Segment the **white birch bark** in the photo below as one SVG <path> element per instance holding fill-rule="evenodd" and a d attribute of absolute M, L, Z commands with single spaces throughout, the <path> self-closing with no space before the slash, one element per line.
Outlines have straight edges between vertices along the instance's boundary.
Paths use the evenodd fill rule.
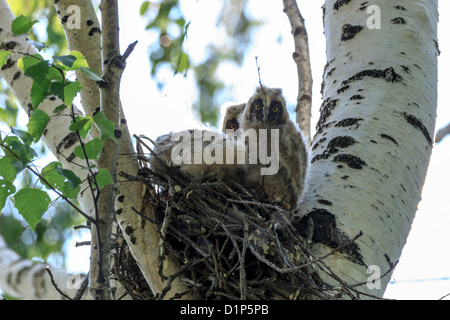
<path fill-rule="evenodd" d="M 54 284 L 52 283 L 51 278 L 46 270 L 47 265 L 42 263 L 35 263 L 29 260 L 23 259 L 12 250 L 8 248 L 2 237 L 0 236 L 0 273 L 0 288 L 5 292 L 14 297 L 25 299 L 31 299 L 60 300 L 65 298 L 55 287 L 55 283 L 59 290 L 71 298 L 75 296 L 86 275 L 68 273 L 62 269 L 50 267 L 50 270 L 53 277 Z M 86 292 L 81 299 L 89 298 Z"/>
<path fill-rule="evenodd" d="M 70 122 L 69 109 L 57 115 L 52 112 L 55 108 L 63 103 L 57 96 L 45 100 L 39 105 L 39 109 L 44 111 L 50 116 L 50 120 L 42 138 L 45 143 L 58 161 L 62 163 L 64 168 L 71 170 L 83 180 L 80 190 L 88 190 L 87 172 L 73 162 L 74 158 L 73 150 L 79 143 L 74 133 L 69 131 Z M 0 258 L 5 263 L 2 274 L 9 275 L 8 282 L 3 282 L 0 286 L 4 291 L 22 298 L 29 298 L 52 299 L 54 297 L 41 294 L 30 296 L 35 291 L 30 291 L 27 286 L 22 283 L 22 275 L 25 271 L 30 281 L 38 276 L 46 280 L 41 285 L 51 285 L 49 276 L 44 272 L 45 265 L 36 266 L 30 261 L 21 260 L 21 264 L 7 262 L 15 257 L 11 254 L 4 247 L 0 254 Z M 25 76 L 21 70 L 17 68 L 17 61 L 25 55 L 14 52 L 9 58 L 7 63 L 0 71 L 0 75 L 8 84 L 18 99 L 22 108 L 30 115 L 32 108 L 30 94 L 33 80 Z M 0 0 L 0 42 L 5 44 L 10 49 L 16 52 L 32 54 L 38 54 L 37 50 L 27 42 L 24 35 L 16 36 L 11 32 L 11 24 L 15 17 L 11 11 L 6 0 Z M 85 214 L 92 217 L 93 207 L 91 192 L 84 191 L 79 194 L 78 200 Z M 40 292 L 53 292 L 47 288 L 41 287 Z M 82 115 L 80 111 L 76 109 L 75 114 Z M 38 283 L 36 282 L 28 282 L 28 286 Z M 55 271 L 56 276 L 64 271 Z M 3 253 L 10 259 L 4 260 Z M 9 288 L 15 290 L 10 293 Z M 64 273 L 67 277 L 71 274 Z M 65 284 L 64 280 L 61 284 Z"/>
<path fill-rule="evenodd" d="M 88 62 L 90 68 L 100 75 L 102 70 L 100 50 L 101 42 L 101 27 L 91 0 L 61 0 L 54 3 L 63 27 L 67 41 L 68 48 L 71 50 L 76 50 L 82 53 Z M 76 71 L 77 80 L 83 85 L 80 96 L 82 107 L 86 114 L 92 116 L 95 110 L 100 104 L 100 95 L 98 87 L 95 81 L 89 78 L 80 71 Z M 98 137 L 98 130 L 94 125 L 91 129 L 91 134 L 94 138 Z"/>
<path fill-rule="evenodd" d="M 437 0 L 407 0 L 398 4 L 388 0 L 380 0 L 367 2 L 346 0 L 326 0 L 324 7 L 324 25 L 327 44 L 327 65 L 324 72 L 323 102 L 315 136 L 312 142 L 311 164 L 301 208 L 303 214 L 314 221 L 313 252 L 319 257 L 334 247 L 352 239 L 362 230 L 363 235 L 353 244 L 348 246 L 340 253 L 327 258 L 326 264 L 348 284 L 365 283 L 355 289 L 381 298 L 391 275 L 367 286 L 366 281 L 389 270 L 390 264 L 398 260 L 410 229 L 420 197 L 432 149 L 437 99 Z M 375 266 L 380 273 L 375 273 L 369 266 Z M 377 18 L 381 18 L 379 28 L 370 29 L 377 26 Z"/>

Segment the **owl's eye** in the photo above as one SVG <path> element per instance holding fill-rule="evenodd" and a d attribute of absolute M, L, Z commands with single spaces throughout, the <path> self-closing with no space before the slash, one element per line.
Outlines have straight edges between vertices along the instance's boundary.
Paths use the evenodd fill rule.
<path fill-rule="evenodd" d="M 260 103 L 259 105 L 258 103 L 254 105 L 254 109 L 258 111 L 261 109 Z"/>
<path fill-rule="evenodd" d="M 272 109 L 273 112 L 278 112 L 279 111 L 279 107 L 278 106 L 274 106 Z"/>
<path fill-rule="evenodd" d="M 237 128 L 237 124 L 236 123 L 232 123 L 229 125 L 229 129 L 236 130 Z"/>

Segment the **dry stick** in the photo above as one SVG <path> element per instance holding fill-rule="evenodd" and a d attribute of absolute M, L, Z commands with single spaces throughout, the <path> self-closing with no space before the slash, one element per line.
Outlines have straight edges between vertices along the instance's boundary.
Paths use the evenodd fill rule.
<path fill-rule="evenodd" d="M 243 300 L 247 299 L 247 286 L 246 282 L 245 261 L 245 255 L 247 250 L 248 244 L 248 237 L 249 227 L 248 222 L 244 220 L 244 237 L 242 245 L 242 250 L 240 262 L 240 282 L 241 300 Z"/>
<path fill-rule="evenodd" d="M 256 56 L 255 59 L 256 66 L 257 68 L 259 83 L 262 93 L 263 91 L 264 99 L 264 108 L 266 108 L 267 104 L 267 97 L 263 86 L 261 81 L 260 68 L 258 62 L 258 56 Z M 264 193 L 264 189 L 265 175 L 262 176 L 261 185 L 261 191 L 258 197 L 258 199 L 262 199 L 263 193 Z M 267 124 L 266 119 L 266 114 L 267 113 L 263 112 L 264 126 L 265 129 Z"/>
<path fill-rule="evenodd" d="M 293 54 L 293 58 L 297 66 L 298 80 L 298 92 L 296 112 L 296 120 L 300 128 L 308 139 L 309 142 L 311 138 L 310 120 L 311 121 L 312 88 L 312 80 L 307 32 L 305 27 L 303 18 L 298 7 L 296 0 L 283 0 L 284 11 L 288 17 L 291 27 L 291 31 L 294 39 L 295 49 Z"/>
<path fill-rule="evenodd" d="M 82 297 L 88 286 L 89 276 L 87 275 L 83 281 L 80 288 L 77 292 L 73 299 L 74 300 L 81 300 Z"/>
<path fill-rule="evenodd" d="M 49 275 L 52 284 L 59 294 L 60 294 L 65 298 L 69 300 L 73 300 L 72 299 L 59 289 L 55 281 L 52 273 L 48 265 L 45 269 Z"/>
<path fill-rule="evenodd" d="M 450 134 L 450 123 L 444 127 L 438 130 L 435 136 L 435 143 L 438 143 L 442 141 L 446 135 Z"/>

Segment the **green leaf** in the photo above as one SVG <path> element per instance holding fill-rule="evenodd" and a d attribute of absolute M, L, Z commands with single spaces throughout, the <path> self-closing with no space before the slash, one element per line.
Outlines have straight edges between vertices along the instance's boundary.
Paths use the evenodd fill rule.
<path fill-rule="evenodd" d="M 67 106 L 72 106 L 72 103 L 77 94 L 81 91 L 82 86 L 80 82 L 76 81 L 75 82 L 67 81 L 65 83 L 58 81 L 52 83 L 50 89 L 50 93 L 55 95 L 59 97 L 64 103 Z"/>
<path fill-rule="evenodd" d="M 41 170 L 41 175 L 43 179 L 51 185 L 49 187 L 44 181 L 40 180 L 48 190 L 52 188 L 58 190 L 63 193 L 63 195 L 69 198 L 75 198 L 80 190 L 81 179 L 76 176 L 71 170 L 63 169 L 61 163 L 57 162 L 52 162 Z"/>
<path fill-rule="evenodd" d="M 86 59 L 85 58 L 82 54 L 81 52 L 74 50 L 70 52 L 70 55 L 76 58 L 72 66 L 72 69 L 70 70 L 78 70 L 83 67 L 84 68 L 89 68 L 89 66 Z"/>
<path fill-rule="evenodd" d="M 189 58 L 187 54 L 183 52 L 182 52 L 178 60 L 177 72 L 180 73 L 185 73 L 188 71 L 189 65 Z"/>
<path fill-rule="evenodd" d="M 64 111 L 67 107 L 65 104 L 63 104 L 57 107 L 53 110 L 53 113 L 58 114 Z"/>
<path fill-rule="evenodd" d="M 84 144 L 84 148 L 88 159 L 95 160 L 97 160 L 99 154 L 102 149 L 103 145 L 102 141 L 98 138 L 96 138 Z M 76 156 L 81 159 L 86 159 L 85 155 L 81 146 L 77 146 L 76 148 L 75 146 L 74 152 L 75 156 Z"/>
<path fill-rule="evenodd" d="M 47 114 L 47 113 L 41 110 L 37 110 L 32 112 L 31 116 L 27 125 L 28 129 L 28 131 L 32 137 L 33 137 L 35 142 L 39 141 L 50 119 L 50 118 Z"/>
<path fill-rule="evenodd" d="M 72 67 L 74 63 L 77 59 L 75 56 L 70 55 L 67 55 L 63 56 L 54 56 L 53 59 L 60 62 L 64 65 L 70 68 L 72 68 Z"/>
<path fill-rule="evenodd" d="M 11 127 L 11 132 L 20 138 L 26 145 L 30 145 L 32 143 L 33 139 L 33 138 L 30 133 L 27 132 L 22 130 Z"/>
<path fill-rule="evenodd" d="M 59 167 L 55 169 L 60 175 L 66 178 L 66 183 L 73 189 L 71 190 L 75 190 L 80 187 L 82 181 L 81 180 L 73 171 L 67 169 L 59 168 Z"/>
<path fill-rule="evenodd" d="M 38 22 L 38 21 L 22 15 L 13 20 L 11 27 L 12 28 L 12 32 L 16 35 L 20 35 L 24 33 L 28 33 L 30 31 L 34 24 Z"/>
<path fill-rule="evenodd" d="M 82 138 L 86 137 L 92 125 L 93 121 L 92 117 L 88 116 L 84 117 L 80 116 L 75 117 L 75 122 L 72 121 L 70 126 L 69 127 L 69 131 L 79 132 Z"/>
<path fill-rule="evenodd" d="M 12 152 L 19 157 L 20 161 L 22 162 L 22 166 L 24 167 L 37 155 L 36 153 L 29 145 L 21 143 L 17 138 L 17 137 L 9 137 L 5 138 L 4 143 L 8 140 L 7 145 Z M 16 168 L 19 169 L 19 165 L 15 165 Z M 8 139 L 10 138 L 15 138 L 17 139 Z"/>
<path fill-rule="evenodd" d="M 48 46 L 44 43 L 39 42 L 31 40 L 32 39 L 27 38 L 26 41 L 34 47 L 39 51 L 40 51 L 45 48 L 48 48 Z"/>
<path fill-rule="evenodd" d="M 14 166 L 17 172 L 21 172 L 28 162 L 33 158 L 35 154 L 33 155 L 34 150 L 33 150 L 26 145 L 21 142 L 17 136 L 8 136 L 3 140 L 3 144 L 2 148 L 5 154 L 4 158 L 10 159 L 10 164 Z M 31 149 L 32 151 L 28 150 Z"/>
<path fill-rule="evenodd" d="M 34 80 L 33 83 L 30 95 L 30 98 L 33 106 L 33 110 L 37 110 L 39 105 L 45 98 L 47 94 L 48 90 L 50 86 L 50 81 L 44 79 L 44 80 L 40 81 L 38 80 Z"/>
<path fill-rule="evenodd" d="M 108 185 L 113 184 L 114 184 L 113 180 L 110 173 L 107 169 L 103 168 L 101 170 L 100 168 L 97 174 L 96 173 L 96 178 L 97 184 L 99 189 L 101 189 Z"/>
<path fill-rule="evenodd" d="M 8 180 L 12 182 L 14 181 L 17 174 L 21 172 L 24 168 L 24 165 L 21 160 L 17 159 L 17 157 L 11 154 L 11 152 L 4 150 L 6 154 L 0 159 L 0 176 L 2 176 L 4 180 Z"/>
<path fill-rule="evenodd" d="M 2 210 L 4 206 L 9 195 L 15 193 L 16 189 L 14 185 L 9 181 L 4 180 L 0 180 L 0 210 Z"/>
<path fill-rule="evenodd" d="M 81 52 L 77 51 L 73 50 L 75 51 L 71 51 L 69 55 L 59 56 L 54 56 L 53 59 L 58 62 L 62 63 L 64 69 L 69 70 L 78 70 L 82 67 L 87 68 L 89 67 L 87 62 L 85 58 L 81 53 Z"/>
<path fill-rule="evenodd" d="M 50 68 L 48 62 L 44 60 L 39 54 L 31 56 L 26 56 L 18 60 L 18 67 L 23 71 L 25 75 L 33 79 L 33 84 L 31 89 L 30 98 L 35 111 L 44 99 L 50 86 L 49 75 L 56 76 L 55 71 L 50 72 Z"/>
<path fill-rule="evenodd" d="M 48 72 L 49 64 L 45 61 L 41 55 L 37 54 L 29 56 L 25 56 L 19 59 L 17 65 L 25 74 L 26 75 L 32 78 L 34 78 L 31 76 L 35 75 L 41 77 L 40 71 L 39 68 L 46 68 Z M 35 65 L 39 65 L 37 68 L 33 69 L 32 68 L 37 66 Z M 31 69 L 31 73 L 30 71 L 29 69 Z"/>
<path fill-rule="evenodd" d="M 54 81 L 53 83 L 52 81 L 50 88 L 49 87 L 49 92 L 54 95 L 55 95 L 63 101 L 64 101 L 64 85 L 63 81 Z"/>
<path fill-rule="evenodd" d="M 102 78 L 96 74 L 93 70 L 89 68 L 81 67 L 80 69 L 82 73 L 86 75 L 86 76 L 92 80 L 97 81 L 103 81 L 103 78 Z"/>
<path fill-rule="evenodd" d="M 0 68 L 5 64 L 6 64 L 8 58 L 12 53 L 9 51 L 0 51 Z"/>
<path fill-rule="evenodd" d="M 26 75 L 35 80 L 39 80 L 44 79 L 49 71 L 49 65 L 47 61 L 41 61 L 36 64 L 28 66 L 25 71 L 25 75 Z"/>
<path fill-rule="evenodd" d="M 64 87 L 64 100 L 65 105 L 70 106 L 68 107 L 72 106 L 73 101 L 74 99 L 81 90 L 82 89 L 82 85 L 80 82 L 76 81 L 74 82 L 68 82 Z"/>
<path fill-rule="evenodd" d="M 97 126 L 101 134 L 101 139 L 104 140 L 111 139 L 115 141 L 117 144 L 117 141 L 114 134 L 114 123 L 108 119 L 104 113 L 105 112 L 99 111 L 101 112 L 96 113 L 93 118 L 95 123 Z"/>
<path fill-rule="evenodd" d="M 143 16 L 147 11 L 149 7 L 150 3 L 149 1 L 144 1 L 141 5 L 140 9 L 139 11 L 141 16 Z"/>
<path fill-rule="evenodd" d="M 0 158 L 0 176 L 5 180 L 12 182 L 14 181 L 18 171 L 14 165 L 12 164 L 16 161 L 12 162 L 11 160 L 17 160 L 15 157 L 11 156 L 4 156 Z"/>
<path fill-rule="evenodd" d="M 33 230 L 37 223 L 41 220 L 42 216 L 47 209 L 51 202 L 50 198 L 46 192 L 41 190 L 25 187 L 18 191 L 14 196 L 14 200 L 15 206 L 31 228 Z"/>

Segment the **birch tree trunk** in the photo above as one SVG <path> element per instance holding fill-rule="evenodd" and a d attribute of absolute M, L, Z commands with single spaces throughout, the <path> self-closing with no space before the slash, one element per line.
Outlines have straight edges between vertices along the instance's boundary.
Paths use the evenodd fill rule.
<path fill-rule="evenodd" d="M 348 241 L 362 231 L 362 236 L 354 243 L 326 259 L 326 263 L 334 273 L 350 285 L 363 283 L 355 289 L 373 296 L 382 297 L 390 276 L 380 278 L 399 258 L 417 208 L 432 151 L 437 99 L 437 0 L 416 0 L 404 1 L 397 5 L 388 0 L 380 0 L 368 2 L 327 0 L 323 8 L 325 33 L 327 44 L 327 63 L 323 76 L 323 102 L 315 136 L 312 142 L 311 164 L 301 208 L 302 222 L 311 221 L 315 224 L 312 238 L 314 255 L 319 256 Z"/>

